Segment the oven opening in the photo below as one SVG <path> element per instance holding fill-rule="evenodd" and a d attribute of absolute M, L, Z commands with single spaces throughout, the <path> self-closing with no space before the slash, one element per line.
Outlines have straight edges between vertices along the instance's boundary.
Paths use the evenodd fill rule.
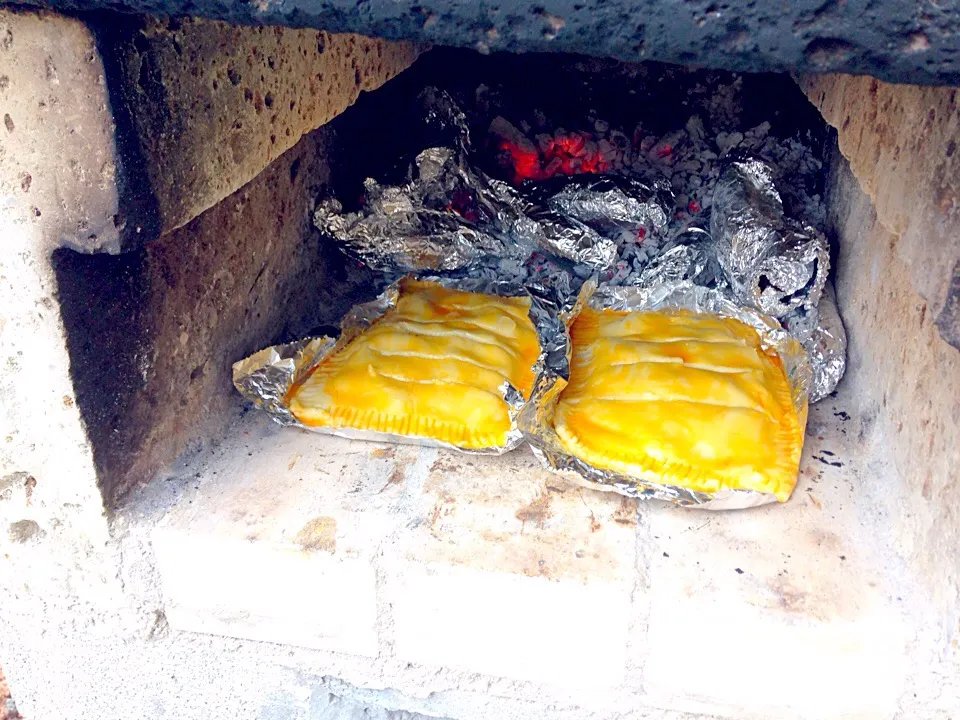
<path fill-rule="evenodd" d="M 956 627 L 956 587 L 958 400 L 957 285 L 935 240 L 957 220 L 951 166 L 958 114 L 939 88 L 889 85 L 856 76 L 753 73 L 556 53 L 493 53 L 447 47 L 417 48 L 388 82 L 360 82 L 365 62 L 383 51 L 356 40 L 338 70 L 310 73 L 309 84 L 343 94 L 337 72 L 368 91 L 300 131 L 283 119 L 308 102 L 295 90 L 256 85 L 288 59 L 252 48 L 245 63 L 209 63 L 198 83 L 235 93 L 236 107 L 196 96 L 192 128 L 209 121 L 210 167 L 152 164 L 152 152 L 174 154 L 184 132 L 162 63 L 144 50 L 154 38 L 123 44 L 99 17 L 99 45 L 141 53 L 139 63 L 106 63 L 117 141 L 137 148 L 119 168 L 118 252 L 106 254 L 65 242 L 48 252 L 72 389 L 63 402 L 82 422 L 108 528 L 103 544 L 121 557 L 122 597 L 149 627 L 133 641 L 157 673 L 189 650 L 237 675 L 265 668 L 292 689 L 252 703 L 313 712 L 316 692 L 346 693 L 371 704 L 447 717 L 611 717 L 650 710 L 666 717 L 894 717 L 928 669 L 948 667 L 944 648 Z M 276 374 L 295 366 L 281 354 L 306 338 L 336 338 L 352 309 L 383 297 L 403 275 L 439 273 L 486 288 L 509 283 L 568 308 L 591 283 L 616 294 L 685 283 L 772 318 L 808 366 L 806 423 L 795 488 L 778 502 L 738 501 L 708 509 L 652 491 L 622 493 L 615 481 L 582 483 L 523 441 L 507 453 L 469 454 L 444 446 L 358 439 L 278 423 Z M 25 505 L 10 542 L 36 549 L 63 532 Z M 240 395 L 235 365 L 268 348 L 281 353 Z M 329 52 L 337 35 L 318 33 L 300 55 Z M 232 167 L 244 167 L 247 179 L 230 187 Z M 25 668 L 13 664 L 13 693 Z"/>

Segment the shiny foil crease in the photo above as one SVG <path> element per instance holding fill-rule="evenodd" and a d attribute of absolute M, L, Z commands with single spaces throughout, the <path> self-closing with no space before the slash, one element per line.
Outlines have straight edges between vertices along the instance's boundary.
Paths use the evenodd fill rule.
<path fill-rule="evenodd" d="M 639 274 L 634 285 L 644 287 L 688 281 L 700 286 L 709 287 L 726 286 L 716 255 L 715 245 L 709 233 L 700 228 L 692 227 L 681 233 L 665 246 L 664 250 L 657 254 Z"/>
<path fill-rule="evenodd" d="M 782 201 L 773 181 L 773 169 L 763 161 L 752 159 L 731 163 L 722 173 L 716 185 L 712 206 L 711 233 L 717 244 L 718 259 L 734 291 L 741 301 L 779 319 L 801 308 L 812 310 L 818 305 L 830 266 L 827 242 L 822 234 L 785 216 Z"/>
<path fill-rule="evenodd" d="M 558 399 L 567 382 L 570 352 L 568 346 L 565 365 L 554 367 L 547 365 L 537 381 L 530 400 L 520 413 L 519 427 L 535 453 L 545 465 L 577 483 L 592 489 L 615 492 L 632 497 L 664 500 L 683 506 L 693 506 L 713 510 L 740 509 L 777 501 L 772 494 L 736 489 L 710 493 L 644 480 L 593 466 L 566 451 L 554 428 L 553 419 Z M 695 285 L 689 282 L 663 283 L 649 288 L 603 286 L 592 293 L 582 293 L 581 301 L 596 309 L 631 310 L 653 310 L 675 308 L 735 318 L 753 327 L 758 333 L 765 348 L 772 348 L 779 354 L 790 385 L 793 402 L 803 426 L 806 422 L 808 399 L 811 386 L 811 370 L 807 354 L 801 344 L 775 320 L 750 307 L 739 304 L 716 290 Z M 566 318 L 567 328 L 575 315 L 573 311 Z"/>
<path fill-rule="evenodd" d="M 507 244 L 503 224 L 511 213 L 487 187 L 483 180 L 460 162 L 460 154 L 450 148 L 428 148 L 418 155 L 411 170 L 412 179 L 400 186 L 382 186 L 370 177 L 365 182 L 364 208 L 358 213 L 343 213 L 341 204 L 334 199 L 321 201 L 314 212 L 314 225 L 338 242 L 351 254 L 373 269 L 396 273 L 426 270 L 451 270 L 462 267 L 487 254 L 502 254 L 514 248 Z"/>
<path fill-rule="evenodd" d="M 576 219 L 557 212 L 504 182 L 487 178 L 489 185 L 506 206 L 514 210 L 508 218 L 509 236 L 518 246 L 523 260 L 536 248 L 550 256 L 568 260 L 574 263 L 588 266 L 599 271 L 607 268 L 615 261 L 617 253 L 616 243 L 600 234 L 588 225 Z"/>
<path fill-rule="evenodd" d="M 506 441 L 502 446 L 478 449 L 466 449 L 431 438 L 348 428 L 307 426 L 294 417 L 285 401 L 290 389 L 305 379 L 312 368 L 327 356 L 338 351 L 365 331 L 396 305 L 400 292 L 399 279 L 373 300 L 354 306 L 342 320 L 340 338 L 318 337 L 266 348 L 233 364 L 233 383 L 244 398 L 266 412 L 279 424 L 299 427 L 313 432 L 359 440 L 441 447 L 471 454 L 499 455 L 515 448 L 523 441 L 523 435 L 517 425 L 518 416 L 525 403 L 521 393 L 506 381 L 501 388 L 511 422 Z M 541 350 L 533 368 L 536 375 L 543 375 L 548 364 L 566 373 L 566 333 L 560 319 L 562 310 L 548 290 L 541 294 L 513 283 L 479 278 L 457 278 L 420 275 L 419 279 L 432 281 L 449 288 L 505 296 L 529 296 L 532 302 L 529 316 L 537 332 Z"/>
<path fill-rule="evenodd" d="M 832 283 L 826 282 L 819 305 L 813 311 L 792 314 L 783 320 L 784 324 L 792 335 L 799 340 L 808 353 L 812 371 L 810 402 L 815 403 L 831 394 L 836 388 L 846 369 L 846 354 L 847 342 L 845 330 L 838 310 L 835 292 Z"/>
<path fill-rule="evenodd" d="M 631 177 L 615 175 L 577 175 L 570 177 L 559 177 L 539 183 L 532 183 L 527 186 L 529 195 L 542 205 L 557 214 L 574 219 L 591 227 L 604 234 L 612 232 L 615 236 L 625 229 L 636 231 L 642 227 L 651 232 L 660 233 L 667 227 L 674 202 L 672 195 L 664 180 L 648 184 Z"/>

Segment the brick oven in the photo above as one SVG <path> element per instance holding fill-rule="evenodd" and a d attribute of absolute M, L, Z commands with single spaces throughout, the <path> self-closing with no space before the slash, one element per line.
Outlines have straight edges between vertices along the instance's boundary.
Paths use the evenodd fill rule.
<path fill-rule="evenodd" d="M 960 237 L 960 122 L 955 8 L 897 3 L 799 3 L 775 11 L 749 3 L 601 2 L 498 5 L 314 2 L 51 2 L 48 8 L 0 7 L 0 364 L 0 663 L 20 712 L 27 718 L 319 718 L 347 712 L 343 703 L 454 718 L 950 718 L 960 712 Z M 744 123 L 804 132 L 817 157 L 812 185 L 832 254 L 831 278 L 848 339 L 847 372 L 834 392 L 811 406 L 798 487 L 787 504 L 713 513 L 582 489 L 545 470 L 525 447 L 499 457 L 473 457 L 435 448 L 370 444 L 280 427 L 242 401 L 231 385 L 231 364 L 261 348 L 323 331 L 384 286 L 382 277 L 349 258 L 312 221 L 320 198 L 351 195 L 367 175 L 389 175 L 424 142 L 416 125 L 423 88 L 439 86 L 495 115 L 507 108 L 543 111 L 559 125 L 583 110 L 597 130 L 645 111 L 664 136 L 710 82 L 731 88 Z M 733 128 L 716 142 L 731 148 L 746 138 Z M 683 205 L 699 214 L 703 199 L 691 194 Z"/>

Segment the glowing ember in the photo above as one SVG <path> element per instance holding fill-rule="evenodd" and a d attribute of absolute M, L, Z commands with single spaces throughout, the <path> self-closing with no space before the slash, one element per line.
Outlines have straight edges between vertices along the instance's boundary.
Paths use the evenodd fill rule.
<path fill-rule="evenodd" d="M 506 140 L 501 140 L 499 148 L 508 154 L 514 171 L 513 182 L 519 182 L 525 179 L 542 179 L 546 176 L 541 168 L 541 159 L 538 151 L 525 148 Z"/>
<path fill-rule="evenodd" d="M 501 157 L 513 172 L 513 182 L 518 183 L 524 180 L 542 180 L 558 175 L 573 175 L 585 173 L 601 173 L 611 169 L 611 162 L 589 133 L 556 131 L 553 135 L 538 135 L 536 145 L 508 122 L 499 117 L 491 127 L 491 132 L 498 137 L 497 147 L 501 152 Z"/>
<path fill-rule="evenodd" d="M 478 222 L 480 219 L 480 212 L 473 192 L 466 188 L 459 188 L 452 191 L 450 198 L 450 202 L 446 209 L 451 210 L 470 222 Z"/>

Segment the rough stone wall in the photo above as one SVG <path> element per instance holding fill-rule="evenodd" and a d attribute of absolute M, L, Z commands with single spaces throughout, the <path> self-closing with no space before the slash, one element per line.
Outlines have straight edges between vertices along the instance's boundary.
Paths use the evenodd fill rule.
<path fill-rule="evenodd" d="M 128 168 L 126 182 L 121 185 L 122 203 L 133 214 L 125 219 L 125 244 L 135 245 L 143 239 L 181 226 L 249 181 L 309 131 L 326 123 L 354 102 L 361 91 L 375 89 L 411 64 L 422 49 L 412 43 L 394 43 L 353 35 L 275 27 L 246 27 L 199 19 L 161 20 L 110 15 L 91 21 L 106 62 L 123 161 Z"/>
<path fill-rule="evenodd" d="M 941 337 L 929 305 L 912 282 L 911 268 L 899 250 L 903 238 L 891 232 L 881 221 L 842 157 L 834 166 L 829 192 L 830 220 L 841 247 L 837 270 L 837 292 L 849 338 L 848 370 L 843 382 L 851 387 L 859 427 L 855 428 L 864 457 L 872 458 L 863 506 L 887 519 L 904 563 L 917 570 L 930 591 L 943 621 L 941 646 L 956 654 L 960 637 L 958 629 L 960 566 L 956 550 L 960 543 L 960 372 L 960 352 Z"/>
<path fill-rule="evenodd" d="M 838 75 L 806 75 L 798 82 L 829 123 L 837 128 L 839 147 L 876 210 L 879 222 L 895 236 L 895 251 L 915 291 L 926 301 L 931 318 L 943 338 L 960 350 L 960 152 L 956 152 L 960 141 L 960 88 L 927 87 L 886 84 L 870 77 Z"/>
<path fill-rule="evenodd" d="M 208 382 L 223 392 L 227 354 L 248 350 L 282 332 L 283 301 L 304 300 L 292 289 L 316 286 L 322 258 L 309 249 L 309 204 L 326 175 L 321 136 L 306 142 L 265 177 L 186 230 L 171 233 L 252 180 L 308 132 L 346 109 L 362 90 L 375 88 L 411 63 L 420 49 L 412 45 L 306 30 L 240 27 L 209 21 L 170 21 L 91 17 L 89 25 L 49 13 L 0 9 L 0 218 L 7 247 L 16 250 L 3 255 L 1 341 L 8 368 L 2 379 L 5 437 L 2 489 L 7 493 L 25 477 L 38 478 L 40 465 L 61 463 L 59 484 L 87 467 L 87 489 L 94 489 L 91 448 L 106 498 L 182 450 L 194 422 L 215 417 Z M 74 253 L 116 252 L 134 250 L 120 257 L 83 257 Z M 46 414 L 26 411 L 40 400 L 49 389 Z M 100 499 L 75 504 L 100 515 Z M 183 379 L 179 362 L 192 362 Z"/>
<path fill-rule="evenodd" d="M 850 337 L 850 362 L 846 381 L 856 386 L 864 423 L 860 432 L 866 444 L 891 463 L 876 501 L 888 507 L 904 557 L 921 569 L 941 608 L 950 613 L 960 613 L 960 564 L 955 553 L 960 541 L 960 482 L 956 470 L 960 462 L 960 261 L 960 115 L 957 88 L 890 85 L 868 77 L 823 75 L 800 77 L 800 86 L 838 132 L 839 149 L 845 159 L 835 163 L 828 202 L 835 233 L 840 238 L 837 291 Z"/>
<path fill-rule="evenodd" d="M 231 381 L 231 363 L 274 341 L 296 339 L 322 323 L 334 323 L 347 308 L 339 304 L 365 278 L 361 272 L 348 279 L 331 267 L 311 222 L 312 204 L 329 178 L 328 158 L 332 132 L 324 127 L 309 135 L 240 190 L 189 223 L 136 251 L 118 256 L 86 255 L 61 250 L 53 256 L 77 399 L 91 441 L 107 505 L 136 482 L 148 480 L 194 439 L 218 437 L 228 408 L 237 402 Z"/>
<path fill-rule="evenodd" d="M 105 77 L 92 35 L 82 23 L 48 13 L 18 13 L 0 7 L 0 195 L 3 199 L 1 217 L 5 228 L 16 227 L 21 233 L 36 239 L 40 253 L 65 245 L 85 251 L 115 251 L 120 247 L 114 220 L 119 210 L 115 184 L 116 164 L 113 139 L 113 128 Z"/>
<path fill-rule="evenodd" d="M 21 619 L 44 611 L 50 633 L 71 632 L 76 626 L 91 622 L 90 608 L 116 608 L 122 605 L 115 558 L 108 547 L 109 538 L 90 442 L 82 422 L 66 349 L 66 331 L 57 298 L 57 283 L 48 258 L 53 248 L 66 244 L 90 250 L 116 247 L 112 219 L 117 210 L 116 190 L 104 180 L 112 175 L 112 132 L 102 71 L 97 62 L 93 39 L 82 23 L 49 15 L 21 14 L 0 10 L 0 138 L 0 403 L 0 635 L 20 633 Z M 105 613 L 99 617 L 102 629 L 112 626 Z"/>
<path fill-rule="evenodd" d="M 129 147 L 135 122 L 109 94 L 120 74 L 102 54 L 104 39 L 78 20 L 47 13 L 2 8 L 0 14 L 0 364 L 0 642 L 27 632 L 64 638 L 82 632 L 109 639 L 137 632 L 144 616 L 128 612 L 135 593 L 119 576 L 121 550 L 111 540 L 103 501 L 175 455 L 190 436 L 217 422 L 220 405 L 230 393 L 228 362 L 287 331 L 301 332 L 327 309 L 318 277 L 326 261 L 307 236 L 309 203 L 326 176 L 325 131 L 303 141 L 302 147 L 274 161 L 267 175 L 188 227 L 160 238 L 128 221 L 143 214 L 141 206 L 130 203 L 129 187 L 149 184 L 147 169 L 162 164 Z M 362 87 L 373 87 L 401 68 L 400 55 L 360 39 L 331 40 L 339 61 L 320 60 L 316 31 L 307 31 L 318 70 L 310 72 L 310 55 L 285 32 L 263 41 L 273 49 L 300 52 L 277 86 L 256 85 L 261 94 L 273 86 L 275 113 L 250 121 L 255 128 L 283 127 L 275 147 L 209 169 L 210 144 L 186 146 L 181 134 L 177 179 L 186 186 L 202 169 L 217 174 L 218 184 L 195 182 L 193 200 L 174 225 L 241 186 L 306 131 L 343 109 Z M 221 126 L 229 112 L 216 113 L 220 103 L 166 67 L 165 74 L 147 74 L 163 92 L 165 118 L 174 127 Z M 188 54 L 179 73 L 191 77 L 205 67 L 226 68 L 211 50 Z M 312 86 L 326 88 L 298 114 L 300 100 L 289 88 Z M 283 316 L 285 302 L 302 304 L 311 289 L 315 305 L 302 315 Z M 249 28 L 234 38 L 258 57 L 259 33 Z M 141 57 L 164 56 L 166 44 L 143 46 Z M 114 257 L 131 231 L 137 251 Z M 207 98 L 208 107 L 194 108 L 191 93 Z M 172 149 L 161 162 L 172 164 Z"/>

